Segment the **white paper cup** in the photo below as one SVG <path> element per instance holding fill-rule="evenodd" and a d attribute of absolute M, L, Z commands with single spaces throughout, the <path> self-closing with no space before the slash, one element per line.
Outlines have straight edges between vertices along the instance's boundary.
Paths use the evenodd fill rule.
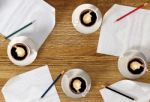
<path fill-rule="evenodd" d="M 67 71 L 64 75 L 61 82 L 61 85 L 64 92 L 68 97 L 74 98 L 78 98 L 85 97 L 90 90 L 91 86 L 91 79 L 88 74 L 84 71 L 80 69 L 72 69 L 68 71 Z M 79 94 L 73 92 L 70 87 L 70 83 L 72 80 L 73 79 L 77 77 L 80 77 L 81 78 L 85 81 L 86 85 L 86 86 L 85 90 L 81 93 L 77 93 Z"/>
<path fill-rule="evenodd" d="M 130 50 L 126 52 L 121 56 L 119 57 L 118 64 L 118 68 L 120 72 L 125 78 L 134 79 L 138 78 L 144 75 L 147 70 L 147 63 L 146 58 L 143 53 L 140 52 L 136 50 Z M 129 69 L 129 63 L 133 60 L 135 59 L 139 59 L 143 64 L 144 69 L 143 70 L 142 72 L 137 74 L 136 72 L 136 74 L 131 72 Z"/>
<path fill-rule="evenodd" d="M 37 48 L 36 50 L 35 45 L 28 37 L 22 36 L 18 36 L 20 37 L 14 37 L 10 42 L 8 45 L 7 49 L 7 53 L 10 60 L 11 61 L 16 65 L 21 66 L 25 66 L 30 64 L 36 59 L 37 55 Z M 23 45 L 26 47 L 27 51 L 27 56 L 22 60 L 18 60 L 13 57 L 11 51 L 13 46 L 18 45 L 18 44 Z"/>
<path fill-rule="evenodd" d="M 81 33 L 85 34 L 89 34 L 94 32 L 99 29 L 100 26 L 102 22 L 102 15 L 99 9 L 95 6 L 91 4 L 83 4 L 79 6 L 73 11 L 72 18 L 72 23 L 76 30 Z M 80 18 L 82 13 L 86 11 L 87 10 L 89 10 L 96 14 L 96 18 L 98 19 L 95 19 L 95 23 L 90 26 L 86 26 L 82 23 Z"/>

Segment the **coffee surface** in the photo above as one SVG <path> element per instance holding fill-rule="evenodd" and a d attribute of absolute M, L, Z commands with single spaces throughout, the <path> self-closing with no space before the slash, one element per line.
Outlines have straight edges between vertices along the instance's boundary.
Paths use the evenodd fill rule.
<path fill-rule="evenodd" d="M 75 77 L 77 78 L 73 78 L 70 83 L 70 88 L 72 91 L 73 92 L 77 94 L 79 94 L 85 91 L 86 87 L 86 83 L 85 80 L 80 77 Z"/>
<path fill-rule="evenodd" d="M 28 54 L 26 46 L 22 44 L 17 44 L 13 46 L 11 50 L 11 54 L 14 59 L 19 60 L 24 60 L 26 58 Z"/>
<path fill-rule="evenodd" d="M 143 72 L 144 70 L 144 63 L 141 59 L 135 58 L 137 59 L 131 59 L 133 60 L 129 61 L 128 66 L 128 70 L 133 74 L 139 74 Z"/>
<path fill-rule="evenodd" d="M 95 21 L 96 23 L 97 17 L 96 13 L 91 10 L 86 10 L 82 12 L 80 16 L 80 20 L 83 25 L 86 26 L 90 26 L 94 25 Z"/>

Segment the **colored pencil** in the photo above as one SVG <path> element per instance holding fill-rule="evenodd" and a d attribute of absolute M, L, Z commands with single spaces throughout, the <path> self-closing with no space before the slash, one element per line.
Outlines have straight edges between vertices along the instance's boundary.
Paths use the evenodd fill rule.
<path fill-rule="evenodd" d="M 9 35 L 4 38 L 7 39 L 14 35 L 23 30 L 34 23 L 36 21 L 33 21 L 31 22 L 26 25 L 15 31 Z"/>
<path fill-rule="evenodd" d="M 53 82 L 43 94 L 41 97 L 42 99 L 47 93 L 54 85 L 60 78 L 64 73 L 64 71 L 62 71 Z"/>
<path fill-rule="evenodd" d="M 135 99 L 122 93 L 111 88 L 107 86 L 105 88 L 110 90 L 123 96 L 129 99 L 134 100 L 135 100 Z"/>
<path fill-rule="evenodd" d="M 127 16 L 133 13 L 147 5 L 149 3 L 145 3 L 139 6 L 133 10 L 132 10 L 124 15 L 118 18 L 115 22 L 117 22 L 121 20 Z"/>

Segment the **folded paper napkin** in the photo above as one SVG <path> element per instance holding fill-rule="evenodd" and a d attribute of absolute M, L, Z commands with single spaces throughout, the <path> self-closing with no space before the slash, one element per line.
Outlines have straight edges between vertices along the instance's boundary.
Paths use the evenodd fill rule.
<path fill-rule="evenodd" d="M 47 65 L 44 66 L 39 68 L 38 68 L 28 72 L 22 74 L 14 77 L 9 80 L 2 89 L 2 92 L 4 96 L 5 100 L 5 102 L 60 102 L 60 100 L 55 87 L 54 85 L 49 92 L 41 99 L 40 98 L 42 95 L 53 81 Z"/>
<path fill-rule="evenodd" d="M 10 40 L 16 36 L 26 36 L 30 38 L 35 44 L 37 48 L 38 49 L 39 49 L 46 39 L 50 33 L 53 29 L 55 24 L 55 8 L 50 5 L 43 0 L 1 0 L 0 3 L 0 23 L 1 21 L 0 28 L 0 33 L 4 34 L 4 36 L 8 36 L 9 35 L 15 31 L 33 21 L 35 21 L 33 24 L 23 30 L 19 32 L 15 35 L 11 37 L 10 36 Z"/>
<path fill-rule="evenodd" d="M 116 83 L 109 86 L 110 87 L 113 89 L 114 89 L 122 93 L 131 97 L 135 99 L 135 101 L 134 101 L 123 96 L 110 90 L 105 88 L 101 90 L 100 91 L 101 94 L 103 98 L 104 102 L 149 102 L 150 100 L 150 84 L 143 83 L 134 81 L 127 80 L 124 80 L 120 81 Z"/>
<path fill-rule="evenodd" d="M 136 49 L 144 53 L 147 58 L 148 61 L 150 61 L 150 52 L 149 54 L 150 48 L 150 39 L 149 35 L 150 31 L 150 10 L 141 9 L 127 16 L 121 20 L 117 22 L 115 22 L 115 20 L 124 15 L 135 8 L 134 7 L 124 6 L 116 4 L 111 7 L 111 8 L 104 16 L 103 23 L 101 28 L 99 41 L 97 51 L 97 53 L 107 54 L 110 55 L 119 56 L 125 52 L 127 50 L 132 49 Z"/>

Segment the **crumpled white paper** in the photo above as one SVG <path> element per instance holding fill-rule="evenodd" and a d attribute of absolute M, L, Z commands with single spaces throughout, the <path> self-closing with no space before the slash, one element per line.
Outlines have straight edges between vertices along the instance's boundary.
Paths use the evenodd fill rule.
<path fill-rule="evenodd" d="M 33 70 L 16 76 L 12 78 L 6 83 L 2 89 L 2 92 L 4 96 L 5 100 L 5 102 L 60 102 L 60 100 L 56 90 L 55 86 L 52 87 L 45 96 L 41 99 L 40 98 L 42 95 L 50 85 L 53 81 L 47 65 L 46 65 L 39 68 Z"/>
<path fill-rule="evenodd" d="M 35 20 L 35 23 L 26 28 L 10 38 L 11 39 L 16 36 L 26 36 L 30 38 L 35 44 L 37 48 L 38 49 L 39 49 L 46 39 L 50 33 L 53 29 L 55 24 L 55 9 L 43 0 L 0 0 L 0 23 L 1 21 L 0 28 L 0 33 L 4 34 L 4 36 L 7 36 L 20 28 L 31 22 Z"/>
<path fill-rule="evenodd" d="M 135 99 L 135 101 L 134 101 L 123 96 L 110 90 L 105 88 L 100 90 L 100 92 L 103 98 L 104 102 L 149 102 L 150 98 L 150 84 L 139 82 L 127 80 L 123 80 L 118 82 L 117 82 L 109 86 L 109 87 L 122 93 L 131 97 Z"/>
<path fill-rule="evenodd" d="M 140 51 L 146 55 L 148 61 L 150 61 L 150 52 L 149 54 L 150 48 L 150 39 L 149 35 L 150 31 L 150 10 L 140 9 L 137 11 L 127 16 L 121 20 L 117 22 L 115 22 L 115 20 L 124 15 L 135 8 L 133 7 L 126 6 L 115 4 L 110 8 L 104 16 L 103 23 L 101 28 L 99 41 L 97 51 L 97 53 L 107 54 L 110 55 L 119 56 L 123 54 L 126 51 L 130 49 L 135 49 Z"/>

